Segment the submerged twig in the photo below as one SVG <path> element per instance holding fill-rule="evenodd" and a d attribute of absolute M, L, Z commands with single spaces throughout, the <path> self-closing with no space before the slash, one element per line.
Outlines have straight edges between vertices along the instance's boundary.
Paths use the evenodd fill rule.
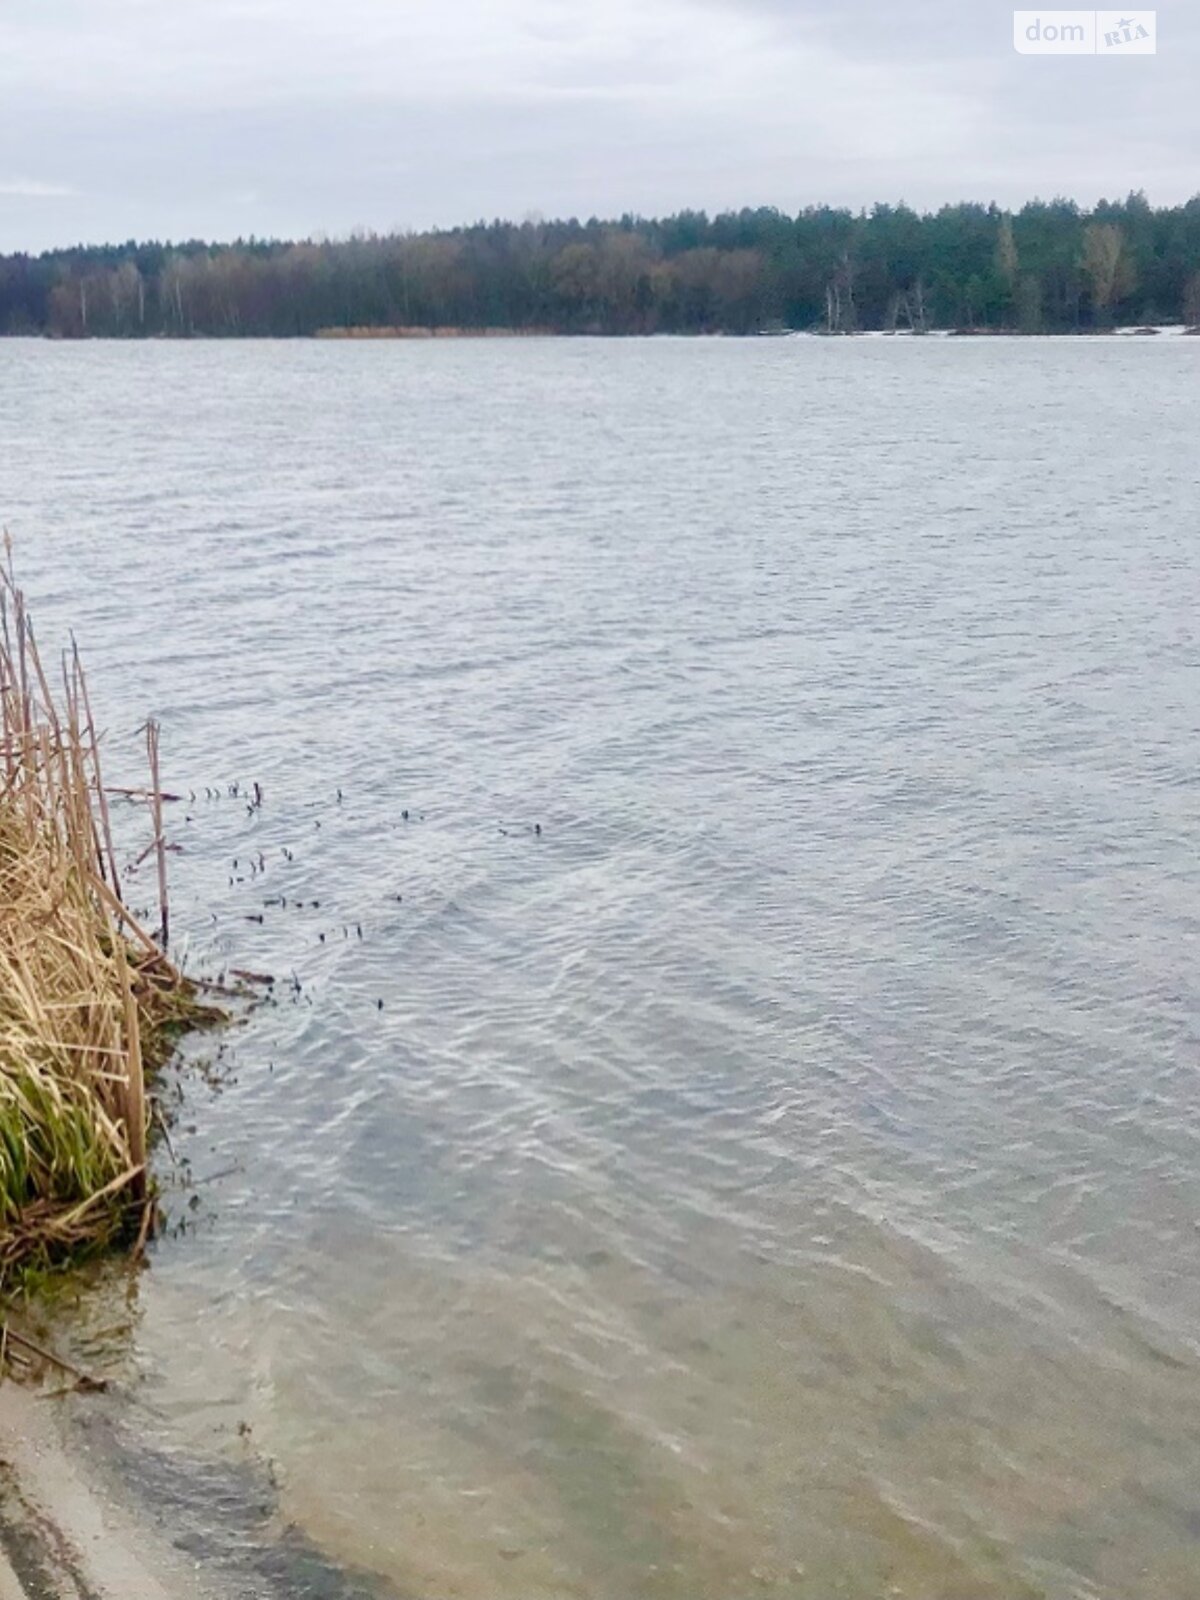
<path fill-rule="evenodd" d="M 76 1387 L 87 1392 L 104 1392 L 107 1388 L 107 1380 L 94 1378 L 71 1362 L 36 1342 L 31 1338 L 12 1328 L 11 1323 L 6 1320 L 3 1325 L 2 1341 L 0 1345 L 0 1365 L 6 1359 L 9 1344 L 16 1345 L 46 1363 L 66 1373 L 74 1379 Z"/>
<path fill-rule="evenodd" d="M 133 800 L 144 800 L 149 801 L 155 799 L 165 803 L 180 803 L 183 799 L 182 795 L 165 791 L 155 791 L 142 787 L 130 787 L 106 786 L 103 792 L 108 795 L 112 795 Z"/>

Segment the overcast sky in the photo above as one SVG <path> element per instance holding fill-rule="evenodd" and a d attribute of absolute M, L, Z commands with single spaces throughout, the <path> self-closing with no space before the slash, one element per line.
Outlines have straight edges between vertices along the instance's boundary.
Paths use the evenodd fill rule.
<path fill-rule="evenodd" d="M 870 0 L 492 0 L 0 0 L 0 250 L 145 237 L 291 236 L 451 224 L 486 216 L 655 214 L 683 208 L 905 200 L 921 208 L 964 197 L 1011 204 L 1064 192 L 1086 202 L 1143 187 L 1156 204 L 1183 200 L 1200 187 L 1200 0 L 1158 8 L 1158 56 L 1121 59 L 1025 57 L 1013 52 L 1011 9 L 986 0 L 932 0 L 917 7 Z"/>

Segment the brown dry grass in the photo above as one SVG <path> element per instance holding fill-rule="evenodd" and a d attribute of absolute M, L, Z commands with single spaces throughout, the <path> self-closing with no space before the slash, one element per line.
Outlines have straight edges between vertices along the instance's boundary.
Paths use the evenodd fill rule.
<path fill-rule="evenodd" d="M 213 1014 L 123 905 L 101 771 L 100 751 L 82 667 L 74 649 L 63 661 L 61 687 L 51 691 L 6 543 L 6 562 L 0 570 L 0 1285 L 20 1266 L 52 1263 L 82 1250 L 136 1237 L 148 1218 L 146 1071 L 167 1055 L 179 1030 Z"/>

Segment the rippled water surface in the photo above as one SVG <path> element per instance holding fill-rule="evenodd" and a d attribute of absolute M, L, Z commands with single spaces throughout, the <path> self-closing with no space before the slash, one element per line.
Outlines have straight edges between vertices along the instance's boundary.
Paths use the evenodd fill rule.
<path fill-rule="evenodd" d="M 1200 341 L 674 341 L 0 346 L 0 502 L 46 642 L 76 628 L 109 726 L 113 777 L 137 782 L 135 726 L 160 716 L 168 784 L 197 798 L 173 809 L 175 916 L 195 964 L 275 972 L 278 997 L 230 1035 L 223 1094 L 190 1079 L 174 1145 L 203 1181 L 141 1283 L 124 1350 L 133 1429 L 164 1458 L 273 1476 L 275 1525 L 412 1600 L 740 1600 L 747 1596 L 928 1600 L 1191 1600 L 1200 1589 L 1200 1160 L 1196 972 L 1200 923 L 1197 417 Z M 258 780 L 267 799 L 252 816 L 227 787 Z"/>

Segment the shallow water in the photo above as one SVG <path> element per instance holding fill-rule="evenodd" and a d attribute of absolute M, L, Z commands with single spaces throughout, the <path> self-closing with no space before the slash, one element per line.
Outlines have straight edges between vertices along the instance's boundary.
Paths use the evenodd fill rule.
<path fill-rule="evenodd" d="M 1200 1577 L 1200 1163 L 1196 963 L 1200 918 L 1195 415 L 1200 341 L 1077 341 L 508 341 L 436 344 L 0 345 L 0 502 L 46 642 L 75 627 L 111 728 L 113 778 L 139 781 L 133 728 L 150 712 L 162 718 L 166 782 L 198 797 L 173 811 L 175 919 L 196 964 L 277 972 L 278 998 L 230 1036 L 223 1094 L 190 1079 L 174 1145 L 203 1181 L 126 1313 L 119 1297 L 93 1296 L 81 1335 L 129 1380 L 126 1432 L 193 1472 L 212 1549 L 242 1536 L 228 1507 L 210 1503 L 213 1464 L 275 1478 L 274 1526 L 417 1600 L 680 1600 L 1194 1596 Z M 253 815 L 227 787 L 258 780 L 267 799 Z"/>

